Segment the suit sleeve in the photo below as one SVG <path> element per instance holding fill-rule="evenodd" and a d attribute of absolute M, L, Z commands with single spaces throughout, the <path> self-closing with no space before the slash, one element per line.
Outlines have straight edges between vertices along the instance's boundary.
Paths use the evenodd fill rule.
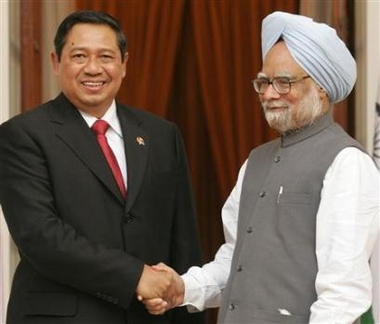
<path fill-rule="evenodd" d="M 46 155 L 29 128 L 22 124 L 10 121 L 0 126 L 0 201 L 8 227 L 22 257 L 22 262 L 29 264 L 39 273 L 54 281 L 74 288 L 89 294 L 94 295 L 127 309 L 134 296 L 135 290 L 144 265 L 141 261 L 119 249 L 108 248 L 98 243 L 89 241 L 68 224 L 63 221 L 58 214 L 55 203 Z"/>

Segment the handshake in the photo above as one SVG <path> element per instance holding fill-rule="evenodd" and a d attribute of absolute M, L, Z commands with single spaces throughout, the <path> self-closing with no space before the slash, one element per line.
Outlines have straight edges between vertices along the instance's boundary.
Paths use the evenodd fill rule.
<path fill-rule="evenodd" d="M 159 264 L 152 266 L 145 265 L 140 280 L 136 289 L 137 299 L 144 303 L 147 310 L 154 315 L 161 315 L 166 311 L 183 303 L 185 289 L 183 280 L 176 271 L 163 263 L 159 263 Z"/>

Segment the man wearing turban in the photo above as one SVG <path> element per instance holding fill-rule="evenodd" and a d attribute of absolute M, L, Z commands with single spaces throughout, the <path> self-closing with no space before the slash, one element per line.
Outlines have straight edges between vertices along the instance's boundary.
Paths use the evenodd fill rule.
<path fill-rule="evenodd" d="M 302 16 L 281 12 L 275 12 L 264 18 L 262 27 L 263 68 L 252 83 L 259 96 L 267 122 L 281 137 L 253 149 L 240 171 L 237 182 L 222 210 L 222 216 L 226 240 L 217 253 L 214 260 L 202 267 L 192 267 L 181 277 L 177 276 L 172 290 L 160 299 L 145 301 L 149 311 L 157 314 L 178 304 L 186 305 L 190 311 L 220 306 L 218 324 L 264 324 L 277 323 L 352 324 L 371 306 L 372 281 L 368 260 L 379 232 L 379 176 L 373 161 L 360 145 L 333 121 L 331 104 L 339 102 L 350 94 L 356 79 L 356 63 L 346 46 L 331 27 Z M 164 265 L 157 267 L 175 273 Z"/>

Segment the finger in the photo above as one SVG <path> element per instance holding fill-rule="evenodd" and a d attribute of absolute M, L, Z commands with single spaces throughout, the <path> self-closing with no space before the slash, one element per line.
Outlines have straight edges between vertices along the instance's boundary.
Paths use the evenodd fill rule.
<path fill-rule="evenodd" d="M 160 314 L 165 312 L 168 309 L 166 303 L 159 303 L 161 304 L 149 305 L 145 305 L 146 308 L 149 312 L 150 313 Z"/>
<path fill-rule="evenodd" d="M 155 315 L 162 315 L 164 314 L 166 310 L 164 309 L 160 310 L 155 311 L 157 310 L 155 310 L 149 311 L 150 314 Z"/>
<path fill-rule="evenodd" d="M 151 304 L 153 303 L 147 304 L 145 304 L 145 306 L 149 313 L 154 314 L 163 314 L 167 309 L 167 303 L 165 302 L 160 302 L 162 303 Z"/>
<path fill-rule="evenodd" d="M 146 309 L 147 309 L 149 313 L 153 313 L 157 314 L 164 313 L 166 311 L 166 307 L 161 307 L 161 306 L 159 307 L 146 307 Z"/>
<path fill-rule="evenodd" d="M 146 306 L 155 307 L 157 305 L 164 305 L 165 308 L 167 304 L 166 300 L 165 302 L 162 298 L 153 298 L 151 299 L 143 299 L 142 301 Z"/>

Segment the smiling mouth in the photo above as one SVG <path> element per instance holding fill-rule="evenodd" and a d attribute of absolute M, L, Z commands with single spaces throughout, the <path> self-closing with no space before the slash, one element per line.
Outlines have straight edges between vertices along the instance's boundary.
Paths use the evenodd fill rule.
<path fill-rule="evenodd" d="M 99 82 L 82 82 L 82 84 L 86 87 L 91 87 L 89 88 L 93 87 L 96 88 L 101 86 L 105 84 L 105 82 L 101 81 L 97 81 Z"/>
<path fill-rule="evenodd" d="M 268 107 L 267 105 L 266 110 L 266 111 L 273 112 L 286 110 L 288 108 L 285 106 L 276 106 Z"/>

